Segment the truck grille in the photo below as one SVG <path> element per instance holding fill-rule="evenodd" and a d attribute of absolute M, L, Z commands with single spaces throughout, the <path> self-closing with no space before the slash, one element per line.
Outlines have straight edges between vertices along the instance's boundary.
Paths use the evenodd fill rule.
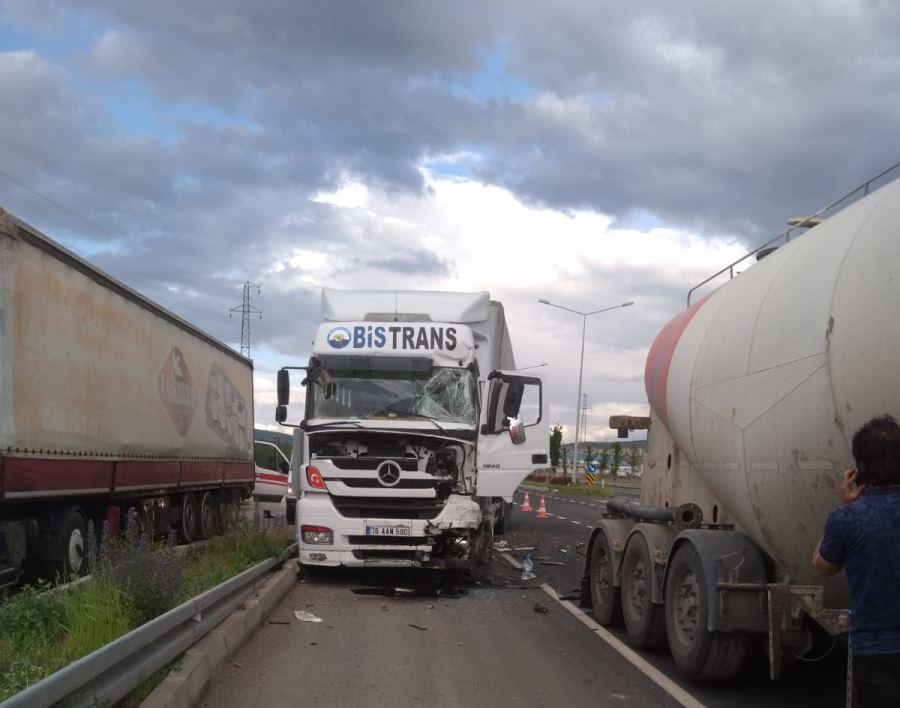
<path fill-rule="evenodd" d="M 355 457 L 333 457 L 328 460 L 337 468 L 348 470 L 375 470 L 383 461 L 390 460 L 397 463 L 403 471 L 418 471 L 418 460 L 414 458 Z"/>
<path fill-rule="evenodd" d="M 405 546 L 420 546 L 429 545 L 428 540 L 424 537 L 394 537 L 376 536 L 352 535 L 348 537 L 351 544 L 356 545 L 396 546 L 400 547 Z"/>
<path fill-rule="evenodd" d="M 439 515 L 443 507 L 443 501 L 436 499 L 410 499 L 383 497 L 370 498 L 358 497 L 332 496 L 331 500 L 339 514 L 347 518 L 363 518 L 432 519 Z"/>

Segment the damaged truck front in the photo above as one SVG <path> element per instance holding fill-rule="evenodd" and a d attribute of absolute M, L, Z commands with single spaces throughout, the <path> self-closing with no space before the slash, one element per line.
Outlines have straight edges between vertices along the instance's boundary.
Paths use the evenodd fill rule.
<path fill-rule="evenodd" d="M 491 301 L 487 293 L 325 290 L 322 297 L 323 323 L 318 327 L 308 367 L 285 367 L 279 372 L 277 421 L 288 424 L 292 368 L 300 369 L 305 395 L 305 415 L 295 429 L 288 516 L 296 521 L 301 565 L 476 569 L 488 559 L 494 532 L 502 533 L 509 522 L 513 491 L 532 470 L 547 467 L 548 430 L 542 414 L 542 382 L 539 376 L 517 376 L 502 304 Z"/>

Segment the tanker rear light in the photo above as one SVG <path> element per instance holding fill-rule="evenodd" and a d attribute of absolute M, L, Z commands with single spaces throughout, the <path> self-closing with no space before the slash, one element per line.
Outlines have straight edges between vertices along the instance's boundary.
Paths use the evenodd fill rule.
<path fill-rule="evenodd" d="M 315 466 L 307 466 L 306 473 L 308 485 L 314 489 L 325 491 L 327 491 L 327 488 L 321 474 Z"/>
<path fill-rule="evenodd" d="M 321 526 L 307 525 L 301 525 L 301 538 L 303 543 L 308 544 L 333 545 L 333 531 L 329 528 Z"/>

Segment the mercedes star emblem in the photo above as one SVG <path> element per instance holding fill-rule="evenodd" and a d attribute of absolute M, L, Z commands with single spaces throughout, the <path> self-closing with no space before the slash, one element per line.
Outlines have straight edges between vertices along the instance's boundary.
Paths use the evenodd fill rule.
<path fill-rule="evenodd" d="M 377 467 L 377 475 L 379 480 L 383 486 L 390 487 L 394 486 L 399 482 L 401 473 L 401 468 L 396 462 L 390 461 L 384 461 Z"/>

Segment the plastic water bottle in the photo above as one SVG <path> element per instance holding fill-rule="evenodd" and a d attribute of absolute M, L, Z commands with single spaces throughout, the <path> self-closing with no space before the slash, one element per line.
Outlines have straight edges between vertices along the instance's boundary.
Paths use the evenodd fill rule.
<path fill-rule="evenodd" d="M 534 566 L 530 553 L 523 559 L 522 566 L 522 573 L 521 580 L 530 580 L 535 578 L 536 576 L 533 571 Z"/>

